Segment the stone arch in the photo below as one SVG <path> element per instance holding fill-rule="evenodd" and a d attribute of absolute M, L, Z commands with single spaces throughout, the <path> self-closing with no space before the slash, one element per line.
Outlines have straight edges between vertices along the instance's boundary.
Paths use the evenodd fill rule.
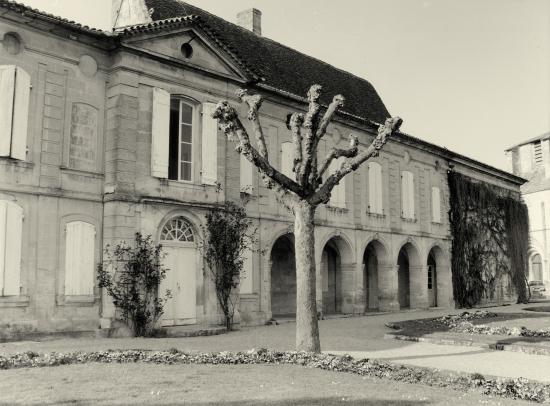
<path fill-rule="evenodd" d="M 277 238 L 275 238 L 269 252 L 270 277 L 270 306 L 273 317 L 293 317 L 296 313 L 296 295 L 297 291 L 296 280 L 296 270 L 294 248 L 294 234 L 287 231 L 279 234 Z"/>
<path fill-rule="evenodd" d="M 419 307 L 418 297 L 421 296 L 425 286 L 420 258 L 420 251 L 417 244 L 410 238 L 401 245 L 396 259 L 398 283 L 398 298 L 400 309 Z"/>
<path fill-rule="evenodd" d="M 187 210 L 177 209 L 178 210 L 173 210 L 168 213 L 162 218 L 158 224 L 156 231 L 156 241 L 160 243 L 161 241 L 161 234 L 164 227 L 171 220 L 180 217 L 184 219 L 189 223 L 192 228 L 194 235 L 198 238 L 194 240 L 196 240 L 204 237 L 200 226 L 202 223 L 201 219 L 193 213 Z"/>
<path fill-rule="evenodd" d="M 445 274 L 450 270 L 448 259 L 443 250 L 438 244 L 432 244 L 428 252 L 426 261 L 427 271 L 428 307 L 438 307 L 445 303 L 442 299 L 445 295 L 445 291 L 447 288 L 446 279 L 448 279 Z"/>
<path fill-rule="evenodd" d="M 379 282 L 384 283 L 384 273 L 387 272 L 388 250 L 382 241 L 376 236 L 369 239 L 363 251 L 362 274 L 363 278 L 364 305 L 365 311 L 377 310 L 380 308 L 379 301 Z"/>
<path fill-rule="evenodd" d="M 320 282 L 322 302 L 322 309 L 323 313 L 349 313 L 353 311 L 354 282 L 355 262 L 355 256 L 349 239 L 344 234 L 336 232 L 332 232 L 324 239 L 324 243 L 320 252 Z"/>

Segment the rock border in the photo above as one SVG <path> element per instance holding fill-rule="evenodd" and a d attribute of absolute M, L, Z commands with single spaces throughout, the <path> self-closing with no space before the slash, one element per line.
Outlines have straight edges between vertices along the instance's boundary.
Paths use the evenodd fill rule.
<path fill-rule="evenodd" d="M 434 369 L 401 365 L 370 359 L 355 359 L 348 355 L 341 356 L 293 351 L 280 351 L 261 349 L 244 352 L 192 353 L 174 349 L 167 351 L 137 350 L 112 350 L 93 352 L 79 352 L 39 354 L 31 351 L 0 357 L 0 370 L 8 370 L 22 368 L 34 368 L 95 363 L 144 363 L 173 365 L 200 364 L 216 365 L 263 364 L 286 364 L 339 372 L 344 372 L 407 383 L 420 384 L 436 387 L 448 388 L 461 391 L 478 391 L 487 395 L 526 400 L 542 403 L 550 403 L 550 385 L 522 378 L 514 379 L 487 378 L 479 374 L 457 374 Z"/>

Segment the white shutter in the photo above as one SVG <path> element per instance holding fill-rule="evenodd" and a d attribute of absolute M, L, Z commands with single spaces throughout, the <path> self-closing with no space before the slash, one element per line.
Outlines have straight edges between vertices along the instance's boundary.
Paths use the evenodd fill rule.
<path fill-rule="evenodd" d="M 66 228 L 65 267 L 65 295 L 92 295 L 94 286 L 95 250 L 95 227 L 91 224 L 79 221 L 67 223 Z"/>
<path fill-rule="evenodd" d="M 151 169 L 152 176 L 160 178 L 168 178 L 169 150 L 170 107 L 170 94 L 165 90 L 158 88 L 153 88 L 153 95 L 152 122 Z"/>
<path fill-rule="evenodd" d="M 240 157 L 240 192 L 251 193 L 253 190 L 253 176 L 254 172 L 253 168 L 253 164 L 249 162 L 245 156 L 241 154 Z"/>
<path fill-rule="evenodd" d="M 408 218 L 414 219 L 415 217 L 415 196 L 414 179 L 414 175 L 410 172 L 408 172 L 409 179 L 408 184 L 409 191 L 408 195 L 409 199 L 409 211 L 410 217 Z"/>
<path fill-rule="evenodd" d="M 243 255 L 244 256 L 243 261 L 243 268 L 241 272 L 240 281 L 240 294 L 249 294 L 253 293 L 253 253 L 248 249 L 246 249 Z"/>
<path fill-rule="evenodd" d="M 14 66 L 2 65 L 4 66 L 0 66 L 0 156 L 10 156 L 11 144 L 12 124 L 15 88 L 15 77 L 16 67 Z"/>
<path fill-rule="evenodd" d="M 376 162 L 372 162 L 368 164 L 369 178 L 369 200 L 370 212 L 373 213 L 382 214 L 382 196 L 381 173 L 381 165 Z"/>
<path fill-rule="evenodd" d="M 204 103 L 202 111 L 202 184 L 214 185 L 217 181 L 217 153 L 218 131 L 218 123 L 216 119 L 212 118 L 212 115 L 215 110 L 216 104 L 212 103 Z"/>
<path fill-rule="evenodd" d="M 437 223 L 441 223 L 441 208 L 440 193 L 440 189 L 437 187 L 432 187 L 432 221 Z"/>
<path fill-rule="evenodd" d="M 31 85 L 30 75 L 19 67 L 16 71 L 15 88 L 15 97 L 13 111 L 12 138 L 11 147 L 11 157 L 20 160 L 26 160 L 27 139 L 29 114 L 30 91 Z"/>
<path fill-rule="evenodd" d="M 408 196 L 409 189 L 407 185 L 407 179 L 408 181 L 407 172 L 402 172 L 401 175 L 401 196 L 402 216 L 403 218 L 407 218 L 409 217 Z"/>
<path fill-rule="evenodd" d="M 293 163 L 294 159 L 293 148 L 293 142 L 285 142 L 280 146 L 282 146 L 281 161 L 281 172 L 286 176 L 294 180 L 295 178 L 293 170 Z"/>
<path fill-rule="evenodd" d="M 329 202 L 330 206 L 342 208 L 346 208 L 345 191 L 345 177 L 340 180 L 339 184 L 332 189 L 330 201 Z M 340 167 L 345 158 L 342 157 L 337 159 L 332 160 L 329 167 L 329 174 L 335 173 Z"/>
<path fill-rule="evenodd" d="M 16 296 L 20 294 L 21 253 L 22 243 L 22 231 L 23 209 L 15 203 L 8 202 L 7 206 L 6 221 L 6 226 L 4 270 L 4 277 L 3 296 Z"/>
<path fill-rule="evenodd" d="M 6 201 L 0 200 L 0 296 L 4 295 L 5 264 L 6 246 L 7 228 L 7 224 L 8 204 Z"/>

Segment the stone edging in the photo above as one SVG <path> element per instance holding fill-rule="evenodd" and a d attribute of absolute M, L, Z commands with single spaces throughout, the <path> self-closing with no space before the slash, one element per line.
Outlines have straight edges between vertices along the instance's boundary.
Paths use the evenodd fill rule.
<path fill-rule="evenodd" d="M 135 350 L 59 353 L 40 354 L 30 351 L 9 356 L 0 356 L 0 370 L 27 368 L 53 367 L 61 365 L 73 365 L 93 363 L 142 363 L 172 365 L 204 364 L 213 365 L 277 365 L 284 364 L 340 372 L 344 372 L 407 383 L 419 384 L 462 391 L 475 390 L 487 395 L 527 400 L 543 403 L 550 402 L 550 384 L 533 381 L 522 378 L 512 379 L 490 378 L 477 374 L 457 374 L 430 368 L 401 365 L 370 359 L 355 359 L 348 355 L 341 356 L 291 351 L 286 352 L 262 349 L 233 353 L 229 352 L 213 353 L 188 353 L 173 349 L 168 351 Z"/>

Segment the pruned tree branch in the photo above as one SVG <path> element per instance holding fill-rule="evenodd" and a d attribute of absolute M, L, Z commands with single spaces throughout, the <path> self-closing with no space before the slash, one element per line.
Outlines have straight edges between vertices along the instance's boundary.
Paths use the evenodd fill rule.
<path fill-rule="evenodd" d="M 281 173 L 271 166 L 266 158 L 261 155 L 251 144 L 248 134 L 241 122 L 235 109 L 226 101 L 221 101 L 217 105 L 212 117 L 217 119 L 220 129 L 232 140 L 237 144 L 236 150 L 247 158 L 252 163 L 257 167 L 267 187 L 276 191 L 279 197 L 286 206 L 292 209 L 292 205 L 294 200 L 305 197 L 303 190 L 297 183 Z M 290 192 L 294 193 L 293 196 Z"/>
<path fill-rule="evenodd" d="M 340 169 L 328 177 L 326 181 L 316 193 L 308 199 L 311 205 L 316 205 L 323 203 L 327 203 L 330 199 L 331 191 L 339 182 L 342 178 L 359 167 L 364 162 L 370 158 L 378 155 L 380 150 L 394 132 L 398 131 L 402 123 L 402 119 L 398 117 L 394 117 L 386 120 L 384 125 L 380 125 L 378 129 L 378 134 L 369 147 L 352 159 L 345 161 L 342 165 Z"/>
<path fill-rule="evenodd" d="M 337 110 L 343 107 L 345 100 L 344 96 L 340 95 L 335 95 L 333 100 L 328 107 L 323 117 L 320 122 L 316 132 L 316 138 L 317 142 L 325 135 L 328 125 L 332 119 Z"/>
<path fill-rule="evenodd" d="M 252 122 L 255 136 L 258 144 L 258 151 L 262 157 L 269 161 L 268 155 L 268 151 L 266 145 L 265 139 L 258 115 L 258 112 L 261 106 L 263 100 L 260 94 L 253 95 L 249 95 L 247 89 L 237 89 L 237 95 L 241 102 L 245 102 L 249 107 L 248 115 L 247 116 L 248 120 Z"/>
<path fill-rule="evenodd" d="M 358 152 L 358 139 L 356 135 L 350 134 L 350 144 L 349 148 L 345 149 L 336 148 L 332 148 L 331 152 L 329 153 L 321 165 L 318 171 L 318 184 L 322 183 L 321 182 L 321 178 L 326 171 L 329 167 L 332 161 L 341 157 L 345 157 L 350 158 L 357 156 Z"/>
<path fill-rule="evenodd" d="M 301 127 L 304 121 L 304 115 L 301 113 L 293 113 L 290 119 L 290 128 L 292 132 L 292 139 L 294 147 L 293 171 L 295 174 L 299 174 L 300 169 L 302 162 L 302 140 Z"/>
<path fill-rule="evenodd" d="M 315 142 L 318 125 L 318 118 L 320 111 L 319 99 L 321 94 L 322 87 L 316 84 L 310 87 L 308 94 L 309 107 L 304 119 L 303 127 L 305 128 L 305 134 L 303 135 L 302 158 L 302 164 L 297 178 L 299 183 L 303 186 L 307 186 L 308 179 L 315 160 L 315 171 L 316 169 L 316 146 Z"/>

